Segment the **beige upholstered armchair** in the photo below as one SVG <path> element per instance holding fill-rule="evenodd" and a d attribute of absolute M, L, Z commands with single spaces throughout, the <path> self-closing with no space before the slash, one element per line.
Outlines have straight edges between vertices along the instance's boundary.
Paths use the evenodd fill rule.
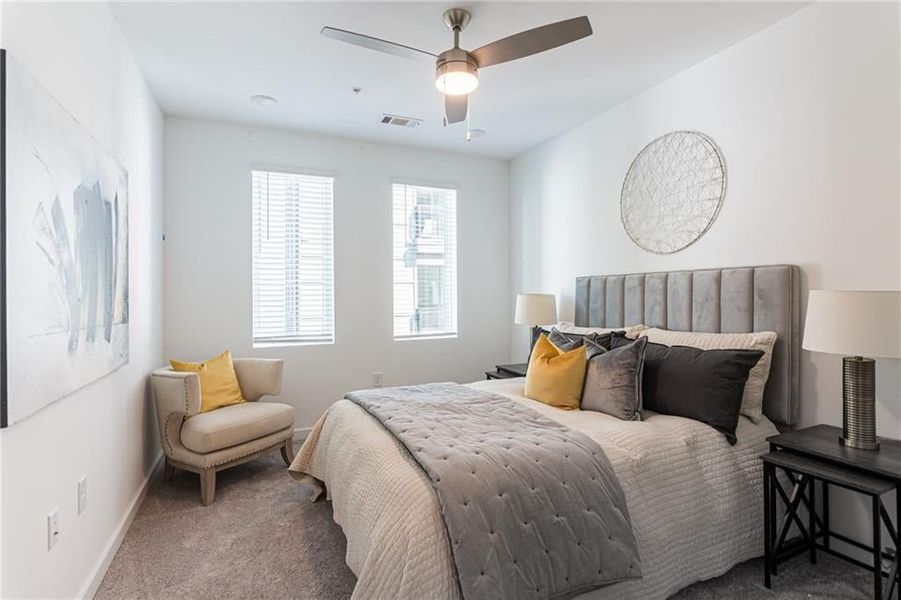
<path fill-rule="evenodd" d="M 177 468 L 200 474 L 202 504 L 208 505 L 214 501 L 216 472 L 245 462 L 279 448 L 286 465 L 293 460 L 294 408 L 286 404 L 258 401 L 263 395 L 280 395 L 284 363 L 280 359 L 234 359 L 234 367 L 242 393 L 247 402 L 223 407 L 201 414 L 201 394 L 199 376 L 195 373 L 174 371 L 167 367 L 154 371 L 151 376 L 153 393 L 157 407 L 161 441 L 166 459 L 166 479 L 171 478 Z"/>

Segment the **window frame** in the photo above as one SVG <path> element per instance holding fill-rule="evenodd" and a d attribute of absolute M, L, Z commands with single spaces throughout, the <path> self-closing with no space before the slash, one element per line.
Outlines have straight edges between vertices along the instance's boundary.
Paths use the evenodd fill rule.
<path fill-rule="evenodd" d="M 460 329 L 460 299 L 459 262 L 460 221 L 461 209 L 461 193 L 459 184 L 454 182 L 394 177 L 390 180 L 391 215 L 390 258 L 391 262 L 392 288 L 392 297 L 390 317 L 393 342 L 404 342 L 426 340 L 455 339 L 459 337 Z M 394 290 L 395 281 L 394 276 L 394 189 L 396 185 L 431 188 L 454 192 L 454 293 L 453 304 L 454 326 L 454 332 L 398 335 L 394 332 L 395 305 Z"/>
<path fill-rule="evenodd" d="M 335 171 L 278 164 L 253 162 L 249 166 L 250 188 L 251 232 L 251 340 L 253 348 L 270 348 L 332 345 L 336 343 L 337 337 L 337 295 L 335 239 L 336 235 L 336 220 L 335 215 L 337 191 L 339 178 Z M 318 339 L 291 341 L 287 340 L 267 341 L 258 341 L 254 334 L 254 277 L 253 192 L 253 171 L 260 171 L 302 176 L 328 178 L 332 179 L 331 219 L 332 231 L 330 248 L 331 258 L 331 278 L 332 282 L 331 291 L 331 316 L 332 326 L 330 339 Z"/>

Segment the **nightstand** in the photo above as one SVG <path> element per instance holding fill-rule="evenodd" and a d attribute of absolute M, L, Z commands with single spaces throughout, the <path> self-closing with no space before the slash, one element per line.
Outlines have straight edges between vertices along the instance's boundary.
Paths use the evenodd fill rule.
<path fill-rule="evenodd" d="M 485 374 L 487 380 L 496 379 L 503 379 L 521 377 L 525 377 L 528 364 L 526 363 L 517 363 L 519 364 L 497 365 L 495 367 L 495 371 L 486 371 Z"/>
<path fill-rule="evenodd" d="M 894 490 L 897 498 L 901 484 L 901 440 L 881 438 L 879 451 L 857 449 L 839 444 L 842 428 L 822 425 L 812 427 L 768 437 L 771 452 L 761 457 L 764 467 L 764 535 L 765 541 L 764 584 L 768 588 L 780 562 L 807 551 L 811 563 L 815 564 L 818 549 L 874 572 L 873 597 L 878 600 L 891 598 L 895 585 L 899 580 L 898 525 L 901 521 L 901 502 L 897 501 L 894 522 L 882 502 L 882 496 Z M 867 496 L 871 502 L 873 546 L 869 546 L 858 541 L 830 530 L 829 515 L 829 486 L 838 486 Z M 836 539 L 872 554 L 872 563 L 868 565 L 830 547 L 830 539 Z M 881 532 L 883 523 L 896 550 L 894 555 L 883 553 Z M 786 538 L 793 523 L 801 533 L 801 539 L 786 544 Z M 777 476 L 777 469 L 785 474 L 790 490 L 785 489 Z M 819 514 L 816 509 L 817 481 L 823 510 Z M 786 508 L 777 519 L 777 494 Z M 882 569 L 883 559 L 892 559 L 888 573 Z M 798 512 L 802 504 L 807 510 L 806 524 Z M 883 577 L 889 578 L 883 585 Z"/>

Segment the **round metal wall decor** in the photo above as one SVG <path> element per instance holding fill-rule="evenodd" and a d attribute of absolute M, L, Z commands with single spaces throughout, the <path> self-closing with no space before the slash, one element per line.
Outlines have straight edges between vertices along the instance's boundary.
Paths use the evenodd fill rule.
<path fill-rule="evenodd" d="M 660 136 L 644 147 L 631 164 L 624 181 L 621 197 L 621 219 L 626 232 L 636 245 L 650 252 L 661 254 L 670 254 L 686 248 L 702 236 L 710 227 L 716 218 L 725 195 L 726 185 L 725 161 L 713 140 L 700 132 L 678 131 Z"/>

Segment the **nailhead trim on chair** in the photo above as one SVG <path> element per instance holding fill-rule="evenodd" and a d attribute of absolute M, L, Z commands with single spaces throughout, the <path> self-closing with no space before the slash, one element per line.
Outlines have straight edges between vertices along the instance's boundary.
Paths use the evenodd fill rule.
<path fill-rule="evenodd" d="M 184 414 L 180 415 L 176 413 L 171 413 L 167 417 L 163 434 L 166 445 L 169 451 L 167 455 L 173 453 L 173 447 L 168 435 L 168 429 L 173 416 L 180 416 L 183 420 L 189 411 L 188 404 L 188 392 L 187 377 L 181 376 L 174 376 L 161 373 L 155 373 L 155 376 L 173 379 L 181 379 L 183 383 L 183 392 Z"/>
<path fill-rule="evenodd" d="M 174 379 L 181 379 L 183 383 L 183 397 L 185 409 L 185 414 L 189 413 L 187 398 L 188 394 L 187 377 L 174 376 L 161 373 L 154 373 L 154 376 L 159 377 Z"/>
<path fill-rule="evenodd" d="M 168 432 L 169 425 L 171 420 L 173 416 L 178 417 L 184 418 L 184 415 L 180 415 L 177 413 L 170 413 L 167 417 L 164 429 L 164 436 L 165 442 L 169 450 L 170 455 L 173 451 L 173 447 L 169 439 Z"/>
<path fill-rule="evenodd" d="M 256 450 L 232 457 L 226 460 L 222 460 L 206 466 L 190 462 L 173 460 L 172 462 L 178 463 L 194 467 L 200 469 L 207 469 L 222 465 L 254 454 L 261 453 L 271 450 L 283 444 L 287 440 L 293 438 L 294 435 L 292 431 L 291 434 L 285 437 L 269 446 Z"/>
<path fill-rule="evenodd" d="M 181 396 L 185 403 L 185 414 L 188 414 L 188 377 L 178 377 L 174 375 L 167 375 L 164 373 L 154 373 L 153 376 L 156 377 L 164 377 L 167 379 L 181 379 L 182 382 L 183 392 Z"/>

